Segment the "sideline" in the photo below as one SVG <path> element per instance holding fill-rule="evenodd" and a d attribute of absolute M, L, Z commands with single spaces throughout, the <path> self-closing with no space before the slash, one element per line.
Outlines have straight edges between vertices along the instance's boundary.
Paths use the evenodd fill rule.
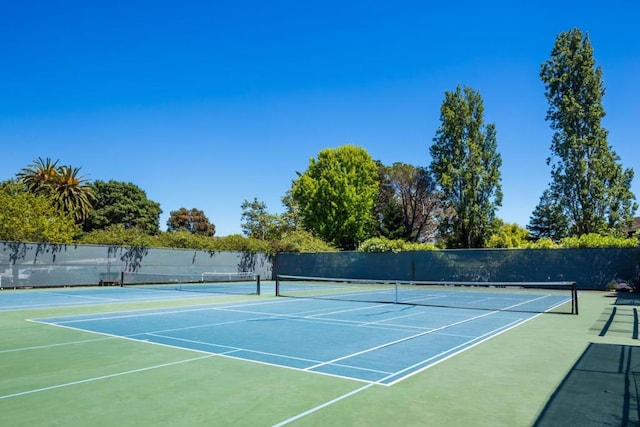
<path fill-rule="evenodd" d="M 138 369 L 121 372 L 92 378 L 85 379 L 67 383 L 50 386 L 11 394 L 0 396 L 0 400 L 12 398 L 61 388 L 82 384 L 116 377 L 147 371 L 194 361 L 217 356 L 216 354 L 210 354 L 204 356 L 172 362 Z"/>

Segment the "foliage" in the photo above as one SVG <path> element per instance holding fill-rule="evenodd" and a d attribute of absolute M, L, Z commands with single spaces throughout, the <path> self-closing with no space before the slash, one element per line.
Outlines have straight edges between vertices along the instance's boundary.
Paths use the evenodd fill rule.
<path fill-rule="evenodd" d="M 373 210 L 378 189 L 377 166 L 365 149 L 351 145 L 346 145 L 337 148 L 321 150 L 316 159 L 310 159 L 309 168 L 294 181 L 291 194 L 298 209 L 304 228 L 322 239 L 342 249 L 353 249 L 362 241 L 371 235 L 374 223 Z"/>
<path fill-rule="evenodd" d="M 299 209 L 297 204 L 293 198 L 292 194 L 292 190 L 291 188 L 286 191 L 285 195 L 281 199 L 282 203 L 286 210 L 281 217 L 283 222 L 283 230 L 293 230 L 302 229 L 302 220 L 300 216 Z"/>
<path fill-rule="evenodd" d="M 59 173 L 58 160 L 54 162 L 49 158 L 43 159 L 39 157 L 32 164 L 27 167 L 22 169 L 17 175 L 18 179 L 23 183 L 28 191 L 35 194 L 42 192 L 47 192 L 49 187 L 58 181 Z"/>
<path fill-rule="evenodd" d="M 531 242 L 525 245 L 525 248 L 534 249 L 556 249 L 560 247 L 560 245 L 550 238 L 546 237 L 543 237 L 533 242 Z"/>
<path fill-rule="evenodd" d="M 444 217 L 441 223 L 441 230 L 448 238 L 448 247 L 467 248 L 483 247 L 493 232 L 493 222 L 496 210 L 501 205 L 502 197 L 500 167 L 502 163 L 501 157 L 497 150 L 496 130 L 493 124 L 485 125 L 483 101 L 479 92 L 467 87 L 462 89 L 458 86 L 454 92 L 445 92 L 445 99 L 441 107 L 440 126 L 437 130 L 430 151 L 432 159 L 431 169 L 442 192 L 442 200 L 454 211 L 451 217 Z"/>
<path fill-rule="evenodd" d="M 242 211 L 241 220 L 241 229 L 246 236 L 262 240 L 273 240 L 279 238 L 286 227 L 284 219 L 278 215 L 268 213 L 266 204 L 255 198 L 252 203 L 245 199 L 241 206 Z"/>
<path fill-rule="evenodd" d="M 499 227 L 497 232 L 492 235 L 488 241 L 487 246 L 489 248 L 517 248 L 526 246 L 528 243 L 529 234 L 527 230 L 515 223 L 503 224 Z"/>
<path fill-rule="evenodd" d="M 571 227 L 570 234 L 604 233 L 621 232 L 631 221 L 637 207 L 634 196 L 630 189 L 634 174 L 631 169 L 622 169 L 619 158 L 607 142 L 607 131 L 600 125 L 605 113 L 602 104 L 604 92 L 601 67 L 596 67 L 591 41 L 578 28 L 558 35 L 551 53 L 551 58 L 542 64 L 540 76 L 545 85 L 545 94 L 550 106 L 546 117 L 554 131 L 551 147 L 552 154 L 547 163 L 552 165 L 550 187 L 554 198 L 559 204 Z"/>
<path fill-rule="evenodd" d="M 546 189 L 543 193 L 538 204 L 534 210 L 530 219 L 530 223 L 525 227 L 529 230 L 532 239 L 536 240 L 542 238 L 548 238 L 554 241 L 558 241 L 568 233 L 569 227 L 567 218 L 563 213 L 562 207 L 552 195 L 550 190 Z"/>
<path fill-rule="evenodd" d="M 236 251 L 258 253 L 271 253 L 271 249 L 269 242 L 253 238 L 248 238 L 238 234 L 233 234 L 227 236 L 213 239 L 211 247 L 211 250 L 222 251 Z"/>
<path fill-rule="evenodd" d="M 159 216 L 162 211 L 159 204 L 148 199 L 145 192 L 137 186 L 131 183 L 118 182 L 113 180 L 106 182 L 98 180 L 94 182 L 92 186 L 96 197 L 94 208 L 85 224 L 85 231 L 105 229 L 113 225 L 121 225 L 125 228 L 131 228 L 143 230 L 146 234 L 156 234 L 159 230 Z"/>
<path fill-rule="evenodd" d="M 157 241 L 145 231 L 138 228 L 128 228 L 121 224 L 112 224 L 103 229 L 96 229 L 82 235 L 77 243 L 107 245 L 135 247 L 151 247 L 158 246 Z"/>
<path fill-rule="evenodd" d="M 437 227 L 438 217 L 443 210 L 434 180 L 428 169 L 398 162 L 390 166 L 379 165 L 380 185 L 377 207 L 381 233 L 384 237 L 397 238 L 413 241 L 422 241 L 434 239 Z"/>
<path fill-rule="evenodd" d="M 70 214 L 61 210 L 51 199 L 46 196 L 25 191 L 23 186 L 14 181 L 9 181 L 0 184 L 0 240 L 8 241 L 27 242 L 71 243 L 80 230 Z"/>
<path fill-rule="evenodd" d="M 338 250 L 324 241 L 315 237 L 309 232 L 302 230 L 290 230 L 282 234 L 281 238 L 271 242 L 272 252 L 313 252 L 334 252 Z"/>
<path fill-rule="evenodd" d="M 561 240 L 560 245 L 565 248 L 603 248 L 608 247 L 625 248 L 638 247 L 638 240 L 635 238 L 624 238 L 592 233 L 590 234 L 585 234 L 578 236 L 566 237 Z"/>
<path fill-rule="evenodd" d="M 397 239 L 394 240 L 383 237 L 375 237 L 366 240 L 359 246 L 358 251 L 363 252 L 395 252 L 410 251 L 433 250 L 437 249 L 435 245 L 431 243 L 426 243 L 408 242 L 403 240 Z"/>
<path fill-rule="evenodd" d="M 211 223 L 202 210 L 194 208 L 190 210 L 183 207 L 176 211 L 171 211 L 167 224 L 167 231 L 186 231 L 190 233 L 211 237 L 215 234 L 215 225 Z"/>
<path fill-rule="evenodd" d="M 79 176 L 80 168 L 75 168 L 71 166 L 58 166 L 58 161 L 52 162 L 50 158 L 45 159 L 39 158 L 16 175 L 31 193 L 50 197 L 58 207 L 72 216 L 77 224 L 81 224 L 90 214 L 92 207 L 92 202 L 95 198 L 92 188 L 84 178 Z"/>
<path fill-rule="evenodd" d="M 213 248 L 213 241 L 212 237 L 203 234 L 195 233 L 185 230 L 174 231 L 162 232 L 155 236 L 154 235 L 155 246 L 173 248 L 183 248 L 207 250 Z"/>

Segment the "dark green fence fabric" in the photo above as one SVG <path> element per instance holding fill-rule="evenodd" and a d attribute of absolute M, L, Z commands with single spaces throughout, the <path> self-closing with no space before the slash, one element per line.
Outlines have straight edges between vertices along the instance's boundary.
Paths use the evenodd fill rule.
<path fill-rule="evenodd" d="M 638 282 L 640 270 L 640 248 L 592 248 L 586 249 L 487 249 L 443 250 L 391 253 L 372 253 L 350 252 L 307 254 L 281 253 L 275 257 L 274 274 L 339 278 L 432 281 L 536 282 L 543 281 L 576 281 L 579 289 L 592 290 L 606 290 L 614 281 Z"/>
<path fill-rule="evenodd" d="M 86 245 L 64 245 L 33 243 L 0 242 L 0 288 L 57 286 L 96 285 L 105 280 L 117 280 L 122 272 L 146 272 L 158 274 L 200 274 L 206 272 L 232 272 L 253 271 L 268 280 L 272 275 L 272 258 L 263 254 L 236 252 L 211 252 L 198 250 Z"/>

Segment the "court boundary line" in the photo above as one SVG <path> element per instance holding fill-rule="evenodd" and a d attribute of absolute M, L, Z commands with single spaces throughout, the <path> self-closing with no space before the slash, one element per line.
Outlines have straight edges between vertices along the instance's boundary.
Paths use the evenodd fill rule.
<path fill-rule="evenodd" d="M 324 362 L 318 365 L 306 369 L 316 369 L 322 366 L 327 366 L 339 361 L 357 356 L 384 348 L 427 335 L 456 326 L 495 314 L 496 312 L 488 312 L 490 313 L 485 313 L 441 326 L 437 328 L 430 329 L 425 331 L 392 341 L 360 351 Z"/>
<path fill-rule="evenodd" d="M 39 388 L 0 396 L 0 400 L 12 398 L 61 388 L 107 379 L 151 370 L 190 362 L 218 356 L 217 354 L 207 354 L 203 356 L 155 365 L 142 368 L 114 373 L 86 379 Z"/>
<path fill-rule="evenodd" d="M 108 340 L 117 338 L 114 336 L 112 337 L 107 337 L 95 338 L 84 340 L 73 341 L 57 343 L 53 344 L 42 345 L 17 348 L 10 349 L 0 350 L 0 354 L 15 352 L 24 351 L 43 349 L 56 347 L 60 346 L 73 345 L 101 341 Z"/>
<path fill-rule="evenodd" d="M 231 359 L 238 361 L 261 364 L 262 365 L 285 369 L 294 370 L 300 372 L 306 372 L 300 368 L 262 361 L 249 359 L 230 355 L 231 352 L 221 353 L 213 353 L 202 350 L 184 347 L 158 342 L 151 341 L 134 337 L 144 335 L 149 333 L 141 333 L 133 334 L 128 336 L 124 335 L 119 335 L 103 332 L 89 330 L 60 324 L 40 322 L 51 326 L 65 328 L 85 333 L 91 333 L 104 336 L 126 340 L 136 343 L 156 345 L 177 350 L 200 353 L 204 353 L 208 356 L 212 356 Z M 313 374 L 328 376 L 356 382 L 373 383 L 369 380 L 321 372 L 310 372 Z M 252 350 L 247 349 L 243 349 L 248 352 Z"/>
<path fill-rule="evenodd" d="M 511 326 L 502 329 L 498 328 L 498 332 L 493 335 L 490 335 L 468 346 L 462 348 L 458 351 L 447 356 L 439 360 L 394 381 L 386 384 L 380 383 L 384 379 L 370 383 L 364 386 L 330 400 L 273 425 L 273 427 L 282 427 L 334 404 L 370 388 L 376 385 L 391 386 L 405 379 L 422 372 L 427 369 L 443 362 L 457 355 L 481 344 L 531 320 L 539 316 L 538 315 L 512 322 Z M 411 368 L 417 364 L 414 364 Z"/>

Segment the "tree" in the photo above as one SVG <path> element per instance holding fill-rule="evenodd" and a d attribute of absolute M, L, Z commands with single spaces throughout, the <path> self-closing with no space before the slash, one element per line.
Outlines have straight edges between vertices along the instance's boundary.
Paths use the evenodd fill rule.
<path fill-rule="evenodd" d="M 71 214 L 76 223 L 80 224 L 86 220 L 92 208 L 92 201 L 96 198 L 89 183 L 79 173 L 81 168 L 75 168 L 71 166 L 58 166 L 58 161 L 52 162 L 50 158 L 45 159 L 39 158 L 19 173 L 18 177 L 29 191 L 35 194 L 44 195 L 51 198 L 58 207 Z"/>
<path fill-rule="evenodd" d="M 466 248 L 483 247 L 493 232 L 493 225 L 497 208 L 501 206 L 502 198 L 500 166 L 502 161 L 497 149 L 496 133 L 494 124 L 484 124 L 484 113 L 483 100 L 478 92 L 466 86 L 463 90 L 458 86 L 454 92 L 445 92 L 445 99 L 441 107 L 440 126 L 437 130 L 430 151 L 432 162 L 430 168 L 441 191 L 444 203 L 453 210 L 453 215 L 444 217 L 440 224 L 441 232 L 447 236 L 447 246 Z"/>
<path fill-rule="evenodd" d="M 552 195 L 550 190 L 546 189 L 543 193 L 538 204 L 530 217 L 530 222 L 526 227 L 533 239 L 536 240 L 543 238 L 548 238 L 556 242 L 566 236 L 569 228 L 567 218 L 563 213 L 562 208 L 555 198 Z"/>
<path fill-rule="evenodd" d="M 378 180 L 376 164 L 365 149 L 351 145 L 347 145 L 332 149 L 324 149 L 319 152 L 317 159 L 310 159 L 308 169 L 292 183 L 292 197 L 297 206 L 304 228 L 326 241 L 342 249 L 355 249 L 359 243 L 370 237 L 374 225 L 373 210 L 378 189 Z"/>
<path fill-rule="evenodd" d="M 255 238 L 261 240 L 274 240 L 280 238 L 282 234 L 287 228 L 284 219 L 278 215 L 267 212 L 267 205 L 263 202 L 261 202 L 255 197 L 252 203 L 245 199 L 241 206 L 242 211 L 241 220 L 241 228 L 244 234 L 248 237 Z"/>
<path fill-rule="evenodd" d="M 138 228 L 148 234 L 156 234 L 159 230 L 159 216 L 162 212 L 159 203 L 149 200 L 144 191 L 134 184 L 115 181 L 106 182 L 98 180 L 94 182 L 92 186 L 96 197 L 94 208 L 85 224 L 85 231 L 104 229 L 112 225 L 120 224 L 127 228 Z"/>
<path fill-rule="evenodd" d="M 546 118 L 554 131 L 551 147 L 551 156 L 546 162 L 552 166 L 550 190 L 553 198 L 560 205 L 563 215 L 567 218 L 572 234 L 605 233 L 621 232 L 625 226 L 631 223 L 637 205 L 630 187 L 634 175 L 631 169 L 623 169 L 619 163 L 620 159 L 606 140 L 608 132 L 600 125 L 605 113 L 601 102 L 605 92 L 602 79 L 602 69 L 596 66 L 591 41 L 578 28 L 558 35 L 551 53 L 551 58 L 542 64 L 540 76 L 545 85 L 545 94 L 549 104 Z"/>
<path fill-rule="evenodd" d="M 389 175 L 389 168 L 376 160 L 378 171 L 379 186 L 378 193 L 374 210 L 377 223 L 377 234 L 382 237 L 387 238 L 392 240 L 403 239 L 408 235 L 405 225 L 404 212 L 398 196 L 396 194 Z"/>
<path fill-rule="evenodd" d="M 71 243 L 80 230 L 69 213 L 60 210 L 51 199 L 43 195 L 30 192 L 25 190 L 23 185 L 14 181 L 8 181 L 0 184 L 0 240 L 8 241 L 25 242 Z"/>
<path fill-rule="evenodd" d="M 32 164 L 21 170 L 17 175 L 18 179 L 23 183 L 28 191 L 34 194 L 45 192 L 48 192 L 49 187 L 58 181 L 59 173 L 58 164 L 59 160 L 53 161 L 49 158 L 43 159 L 39 157 Z"/>
<path fill-rule="evenodd" d="M 505 224 L 500 220 L 496 220 L 498 224 L 497 230 L 489 239 L 487 243 L 487 247 L 494 248 L 517 248 L 524 247 L 528 242 L 529 234 L 526 229 L 514 223 L 509 224 Z"/>
<path fill-rule="evenodd" d="M 437 227 L 438 219 L 442 212 L 442 208 L 435 182 L 428 168 L 418 167 L 398 162 L 389 167 L 385 166 L 379 166 L 381 178 L 380 193 L 384 198 L 379 196 L 380 211 L 382 228 L 390 231 L 384 236 L 394 239 L 400 238 L 410 241 L 420 241 L 433 240 Z"/>
<path fill-rule="evenodd" d="M 183 207 L 176 211 L 171 211 L 167 224 L 167 231 L 171 232 L 180 231 L 186 231 L 195 234 L 211 237 L 215 234 L 215 225 L 211 223 L 202 210 L 199 210 L 193 207 L 190 211 Z"/>

